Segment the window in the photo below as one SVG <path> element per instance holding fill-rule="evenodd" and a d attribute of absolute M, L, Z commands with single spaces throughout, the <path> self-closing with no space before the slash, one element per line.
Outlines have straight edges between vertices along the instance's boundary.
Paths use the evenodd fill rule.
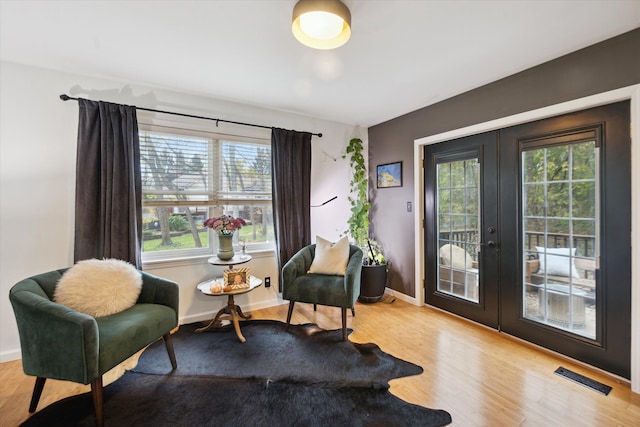
<path fill-rule="evenodd" d="M 600 168 L 600 149 L 597 140 L 573 142 L 569 144 L 544 146 L 522 151 L 523 270 L 525 286 L 522 291 L 524 316 L 529 319 L 563 329 L 596 340 L 597 295 L 596 290 L 596 266 L 598 261 L 599 233 L 600 228 L 598 175 Z"/>
<path fill-rule="evenodd" d="M 213 254 L 217 245 L 217 240 L 203 224 L 207 218 L 224 214 L 243 218 L 248 224 L 235 234 L 234 241 L 236 245 L 246 244 L 248 250 L 272 249 L 274 238 L 271 196 L 271 153 L 268 141 L 249 138 L 222 137 L 207 133 L 154 127 L 140 130 L 140 142 L 143 200 L 143 260 L 154 260 Z"/>
<path fill-rule="evenodd" d="M 479 304 L 478 239 L 479 234 L 480 204 L 480 163 L 477 157 L 464 159 L 439 162 L 436 169 L 437 183 L 437 204 L 438 220 L 437 225 L 439 240 L 439 262 L 437 289 L 438 291 L 474 302 Z"/>

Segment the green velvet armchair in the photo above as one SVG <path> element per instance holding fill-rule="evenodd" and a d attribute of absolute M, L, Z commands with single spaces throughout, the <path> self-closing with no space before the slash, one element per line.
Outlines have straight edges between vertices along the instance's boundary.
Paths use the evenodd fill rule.
<path fill-rule="evenodd" d="M 342 308 L 342 329 L 343 341 L 347 341 L 347 309 L 351 309 L 354 315 L 354 304 L 360 293 L 361 272 L 363 255 L 361 249 L 356 246 L 350 245 L 349 250 L 349 262 L 344 276 L 315 274 L 307 274 L 315 256 L 316 245 L 312 244 L 303 248 L 292 257 L 285 265 L 282 272 L 282 283 L 283 299 L 290 301 L 286 322 L 289 326 L 295 302 L 314 303 L 314 310 L 317 304 Z"/>
<path fill-rule="evenodd" d="M 177 366 L 169 332 L 178 325 L 179 288 L 176 283 L 142 272 L 143 283 L 141 292 L 135 305 L 127 310 L 107 316 L 95 318 L 54 302 L 53 297 L 57 283 L 66 269 L 61 269 L 30 277 L 15 284 L 10 291 L 10 298 L 16 318 L 21 346 L 23 371 L 28 375 L 37 376 L 29 410 L 34 413 L 47 378 L 72 381 L 83 384 L 91 384 L 96 421 L 100 427 L 104 423 L 102 375 L 162 336 L 173 368 Z"/>

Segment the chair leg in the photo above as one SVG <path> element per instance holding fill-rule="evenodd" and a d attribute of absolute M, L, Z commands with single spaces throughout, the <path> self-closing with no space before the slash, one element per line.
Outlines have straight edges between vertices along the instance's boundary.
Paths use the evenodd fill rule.
<path fill-rule="evenodd" d="M 29 408 L 29 412 L 31 413 L 35 412 L 45 384 L 46 378 L 41 377 L 37 377 L 36 380 Z"/>
<path fill-rule="evenodd" d="M 101 376 L 95 380 L 91 383 L 91 387 L 93 399 L 96 422 L 96 427 L 104 427 L 104 410 L 103 387 L 102 376 Z"/>
<path fill-rule="evenodd" d="M 317 311 L 317 304 L 313 304 L 314 310 L 314 312 Z"/>
<path fill-rule="evenodd" d="M 351 308 L 352 316 L 355 317 L 355 307 L 353 307 Z"/>
<path fill-rule="evenodd" d="M 177 365 L 174 350 L 170 333 L 167 333 L 167 334 L 163 336 L 163 341 L 164 341 L 167 352 L 170 359 L 173 370 L 177 369 Z"/>
<path fill-rule="evenodd" d="M 288 311 L 286 323 L 286 330 L 288 330 L 288 329 L 292 315 L 293 310 L 295 303 L 296 302 L 292 300 L 291 302 L 290 300 Z"/>
<path fill-rule="evenodd" d="M 347 341 L 347 309 L 344 307 L 341 308 L 342 314 L 342 331 L 343 341 Z"/>

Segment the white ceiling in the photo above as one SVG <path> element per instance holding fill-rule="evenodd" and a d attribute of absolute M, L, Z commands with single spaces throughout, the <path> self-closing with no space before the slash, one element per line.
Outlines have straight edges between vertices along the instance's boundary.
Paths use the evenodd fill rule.
<path fill-rule="evenodd" d="M 162 1 L 26 1 L 0 0 L 0 59 L 74 73 L 102 77 L 278 109 L 365 127 L 377 124 L 633 29 L 640 27 L 640 0 L 508 0 L 496 1 L 428 0 L 420 1 L 344 0 L 352 14 L 352 37 L 346 45 L 334 51 L 317 51 L 299 44 L 290 33 L 291 13 L 296 0 Z"/>

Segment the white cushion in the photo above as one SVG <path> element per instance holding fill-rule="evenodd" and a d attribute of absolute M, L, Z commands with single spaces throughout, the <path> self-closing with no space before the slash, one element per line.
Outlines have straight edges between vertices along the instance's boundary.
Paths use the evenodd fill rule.
<path fill-rule="evenodd" d="M 349 243 L 346 236 L 343 237 L 335 243 L 333 243 L 319 236 L 316 236 L 316 247 L 314 259 L 308 273 L 331 275 L 344 275 L 349 261 Z"/>
<path fill-rule="evenodd" d="M 450 265 L 454 268 L 461 269 L 468 269 L 472 268 L 473 260 L 471 256 L 467 251 L 460 247 L 456 245 L 446 244 L 441 247 L 440 251 L 440 255 L 443 265 Z"/>
<path fill-rule="evenodd" d="M 141 291 L 142 285 L 141 273 L 132 265 L 122 260 L 112 259 L 99 260 L 95 259 L 90 259 L 78 262 L 63 274 L 57 285 L 54 295 L 54 301 L 82 313 L 95 317 L 101 317 L 117 313 L 133 306 L 136 302 Z"/>
<path fill-rule="evenodd" d="M 574 263 L 572 256 L 574 256 L 576 249 L 574 248 L 552 248 L 536 247 L 539 259 L 539 267 L 538 274 L 544 274 L 576 278 L 580 278 Z"/>

